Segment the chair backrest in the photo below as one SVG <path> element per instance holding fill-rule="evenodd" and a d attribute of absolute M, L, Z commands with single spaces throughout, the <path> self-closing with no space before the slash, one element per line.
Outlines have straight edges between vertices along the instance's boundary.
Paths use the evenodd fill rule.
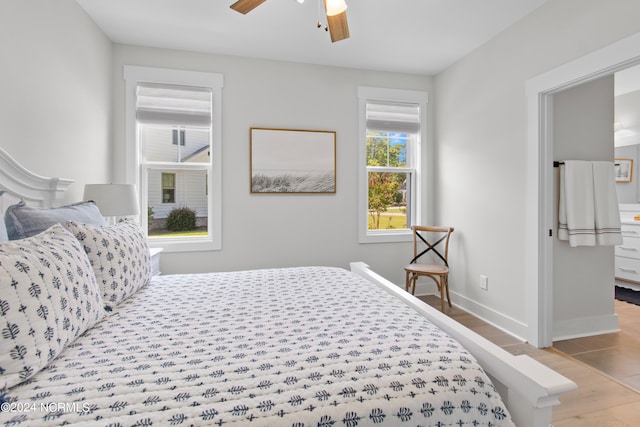
<path fill-rule="evenodd" d="M 411 227 L 413 232 L 414 250 L 414 257 L 410 263 L 417 263 L 420 258 L 428 253 L 432 252 L 448 267 L 448 253 L 450 236 L 454 229 L 453 227 L 421 226 L 416 225 Z"/>

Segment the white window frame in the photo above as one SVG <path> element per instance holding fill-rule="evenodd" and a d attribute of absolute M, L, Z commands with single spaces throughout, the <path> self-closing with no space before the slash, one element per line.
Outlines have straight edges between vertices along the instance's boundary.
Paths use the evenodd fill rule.
<path fill-rule="evenodd" d="M 426 210 L 425 206 L 426 198 L 425 190 L 427 186 L 423 179 L 426 175 L 426 163 L 423 158 L 423 153 L 426 153 L 427 135 L 427 115 L 428 93 L 420 91 L 367 87 L 362 86 L 358 88 L 359 112 L 359 154 L 358 217 L 359 243 L 366 243 L 403 242 L 412 241 L 413 237 L 410 229 L 368 230 L 368 170 L 400 172 L 412 172 L 411 194 L 407 195 L 412 211 L 408 214 L 415 224 L 426 224 Z M 420 113 L 420 130 L 418 134 L 418 140 L 408 154 L 408 163 L 406 168 L 367 167 L 366 141 L 367 137 L 366 114 L 366 107 L 368 101 L 408 103 L 418 104 Z"/>
<path fill-rule="evenodd" d="M 138 83 L 172 84 L 186 86 L 207 87 L 212 89 L 212 106 L 211 163 L 206 173 L 209 178 L 208 189 L 208 235 L 181 239 L 175 238 L 158 238 L 148 239 L 150 247 L 161 247 L 167 252 L 214 250 L 222 250 L 222 191 L 221 180 L 222 176 L 221 153 L 222 132 L 221 128 L 222 120 L 222 98 L 223 74 L 125 65 L 123 71 L 125 83 L 125 98 L 126 182 L 138 186 L 140 198 L 141 215 L 146 215 L 147 197 L 146 174 L 142 173 L 141 158 L 136 117 L 136 90 Z M 139 221 L 147 233 L 147 221 L 141 221 Z"/>

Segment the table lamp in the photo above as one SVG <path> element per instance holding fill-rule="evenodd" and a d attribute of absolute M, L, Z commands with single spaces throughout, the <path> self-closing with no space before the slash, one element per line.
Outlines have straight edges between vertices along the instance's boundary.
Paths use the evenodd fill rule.
<path fill-rule="evenodd" d="M 137 197 L 136 186 L 131 184 L 86 184 L 84 191 L 84 200 L 91 200 L 95 202 L 102 215 L 104 216 L 108 224 L 114 224 L 117 217 L 138 215 L 140 211 Z"/>

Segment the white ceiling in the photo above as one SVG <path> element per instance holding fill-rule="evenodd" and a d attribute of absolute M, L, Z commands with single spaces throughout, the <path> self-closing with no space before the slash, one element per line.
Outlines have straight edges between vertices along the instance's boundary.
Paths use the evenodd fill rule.
<path fill-rule="evenodd" d="M 236 0 L 76 0 L 111 40 L 117 43 L 223 54 L 364 69 L 434 75 L 466 55 L 543 4 L 547 0 L 346 0 L 348 5 L 347 14 L 351 38 L 331 44 L 328 33 L 316 26 L 319 19 L 324 19 L 321 0 L 306 0 L 302 5 L 293 0 L 268 0 L 245 16 L 228 8 Z"/>

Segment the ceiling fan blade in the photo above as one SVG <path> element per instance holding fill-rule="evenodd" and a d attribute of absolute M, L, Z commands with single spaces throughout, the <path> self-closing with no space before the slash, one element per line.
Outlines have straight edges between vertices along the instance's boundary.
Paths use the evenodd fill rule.
<path fill-rule="evenodd" d="M 230 6 L 230 8 L 242 14 L 246 14 L 252 10 L 266 1 L 267 0 L 238 0 Z"/>
<path fill-rule="evenodd" d="M 333 16 L 327 16 L 327 20 L 332 43 L 333 42 L 336 42 L 350 37 L 347 19 L 346 11 Z"/>

